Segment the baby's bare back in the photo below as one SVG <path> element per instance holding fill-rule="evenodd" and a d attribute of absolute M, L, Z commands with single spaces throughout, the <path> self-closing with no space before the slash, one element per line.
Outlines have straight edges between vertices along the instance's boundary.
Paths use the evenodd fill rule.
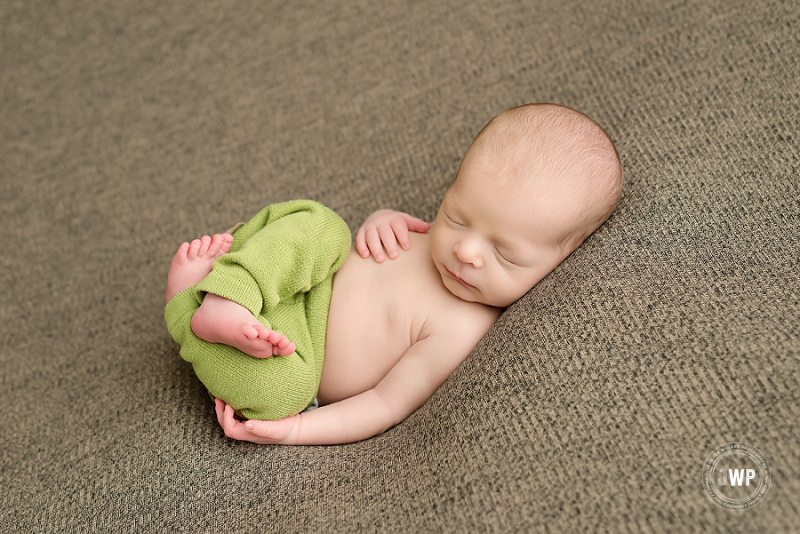
<path fill-rule="evenodd" d="M 447 325 L 457 320 L 460 324 L 469 324 L 485 333 L 498 317 L 501 311 L 479 304 L 466 302 L 456 297 L 445 288 L 431 258 L 429 234 L 411 234 L 412 248 L 408 251 L 401 251 L 397 259 L 378 263 L 371 257 L 363 259 L 352 249 L 347 259 L 335 276 L 328 320 L 324 364 L 318 397 L 321 404 L 327 404 L 347 398 L 372 388 L 390 371 L 412 345 L 424 337 L 432 334 L 447 335 Z"/>

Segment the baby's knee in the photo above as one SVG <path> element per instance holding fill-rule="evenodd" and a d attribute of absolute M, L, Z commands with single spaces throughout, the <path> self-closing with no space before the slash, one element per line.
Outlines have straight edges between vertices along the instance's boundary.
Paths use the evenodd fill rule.
<path fill-rule="evenodd" d="M 221 399 L 233 407 L 237 414 L 247 419 L 276 420 L 299 413 L 311 403 L 316 395 L 318 385 L 314 367 L 311 362 L 307 362 L 296 353 L 288 356 L 274 356 L 264 359 L 257 359 L 225 346 L 220 346 L 226 354 L 207 365 L 195 365 L 195 372 L 213 396 Z"/>

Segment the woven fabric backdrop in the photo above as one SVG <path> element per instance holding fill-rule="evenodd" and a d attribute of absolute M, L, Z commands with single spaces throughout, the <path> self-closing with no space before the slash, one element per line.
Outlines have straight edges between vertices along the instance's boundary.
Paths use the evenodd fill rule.
<path fill-rule="evenodd" d="M 796 532 L 800 521 L 800 362 L 799 218 L 800 6 L 790 0 L 637 0 L 325 1 L 8 1 L 0 3 L 0 212 L 4 245 L 0 260 L 0 437 L 0 532 Z M 162 316 L 167 266 L 180 242 L 229 227 L 271 202 L 310 197 L 336 210 L 355 231 L 371 211 L 388 206 L 431 221 L 471 139 L 491 117 L 510 107 L 531 101 L 552 101 L 580 109 L 604 125 L 617 144 L 625 169 L 624 193 L 617 212 L 596 234 L 504 315 L 468 359 L 427 404 L 400 425 L 373 439 L 343 446 L 283 448 L 237 443 L 222 436 L 207 396 L 166 331 Z M 766 498 L 751 511 L 725 512 L 704 495 L 701 478 L 704 461 L 714 448 L 734 440 L 756 446 L 768 459 L 773 480 Z"/>

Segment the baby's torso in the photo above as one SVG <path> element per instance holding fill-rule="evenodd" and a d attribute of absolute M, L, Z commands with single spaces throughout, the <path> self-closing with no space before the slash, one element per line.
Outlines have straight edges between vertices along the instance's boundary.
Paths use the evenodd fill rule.
<path fill-rule="evenodd" d="M 461 310 L 481 305 L 465 302 L 453 295 L 445 288 L 430 256 L 430 234 L 411 234 L 412 248 L 408 251 L 400 251 L 399 258 L 378 263 L 371 257 L 364 259 L 352 248 L 345 262 L 335 275 L 328 319 L 324 363 L 318 397 L 321 404 L 327 404 L 358 394 L 375 386 L 389 371 L 412 344 L 416 342 L 429 319 L 445 313 L 456 314 Z"/>

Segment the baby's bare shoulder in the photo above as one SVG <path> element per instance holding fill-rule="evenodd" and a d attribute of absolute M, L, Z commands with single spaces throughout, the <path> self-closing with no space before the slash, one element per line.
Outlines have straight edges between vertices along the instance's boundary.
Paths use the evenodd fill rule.
<path fill-rule="evenodd" d="M 455 349 L 469 353 L 490 329 L 500 316 L 503 310 L 481 304 L 462 301 L 456 298 L 456 302 L 450 302 L 447 308 L 431 315 L 426 322 L 422 332 L 422 336 L 432 336 L 444 341 Z"/>
<path fill-rule="evenodd" d="M 421 381 L 433 384 L 428 396 L 458 367 L 477 345 L 498 318 L 502 310 L 482 305 L 460 301 L 460 304 L 453 304 L 443 313 L 435 314 L 429 317 L 418 338 L 405 353 L 400 360 L 406 362 L 395 367 L 403 369 L 402 373 L 413 377 L 415 383 L 420 381 L 420 377 L 426 377 Z"/>

